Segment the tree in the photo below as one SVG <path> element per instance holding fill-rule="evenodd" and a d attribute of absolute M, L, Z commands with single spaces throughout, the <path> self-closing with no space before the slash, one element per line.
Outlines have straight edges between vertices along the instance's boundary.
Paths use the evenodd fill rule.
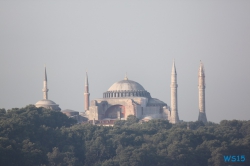
<path fill-rule="evenodd" d="M 139 122 L 139 119 L 135 117 L 137 116 L 132 115 L 129 115 L 127 118 L 126 122 L 124 123 L 127 125 L 131 125 Z"/>
<path fill-rule="evenodd" d="M 170 165 L 174 166 L 185 165 L 225 165 L 222 155 L 245 155 L 247 160 L 250 155 L 250 121 L 239 121 L 235 120 L 231 121 L 223 120 L 220 124 L 208 123 L 205 125 L 201 122 L 191 122 L 190 125 L 191 130 L 187 130 L 187 123 L 171 124 L 166 120 L 153 120 L 140 124 L 135 116 L 129 116 L 127 121 L 117 121 L 114 127 L 99 126 L 88 124 L 82 125 L 69 118 L 60 112 L 56 112 L 42 108 L 37 108 L 32 105 L 22 108 L 15 108 L 7 111 L 1 110 L 0 123 L 0 165 L 8 165 L 12 166 L 25 165 L 57 165 L 61 166 L 66 165 L 75 166 L 86 165 L 111 165 L 115 166 L 122 165 L 152 165 L 161 166 Z M 250 165 L 250 159 L 240 163 L 242 165 Z"/>
<path fill-rule="evenodd" d="M 4 116 L 6 114 L 6 110 L 4 109 L 0 109 L 0 117 Z"/>

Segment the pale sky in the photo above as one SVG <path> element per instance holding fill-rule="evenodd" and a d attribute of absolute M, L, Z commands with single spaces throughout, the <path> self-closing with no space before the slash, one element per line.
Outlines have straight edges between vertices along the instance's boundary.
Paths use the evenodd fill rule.
<path fill-rule="evenodd" d="M 77 111 L 83 111 L 84 107 L 83 97 L 85 72 L 88 71 L 90 88 L 90 96 L 91 100 L 102 97 L 103 93 L 115 82 L 122 80 L 127 71 L 128 78 L 139 83 L 150 93 L 152 97 L 160 99 L 170 105 L 170 83 L 172 62 L 175 58 L 178 80 L 178 96 L 179 118 L 185 121 L 196 121 L 198 117 L 198 72 L 200 59 L 204 63 L 206 78 L 206 112 L 208 121 L 217 122 L 226 119 L 250 120 L 250 4 L 249 0 L 242 1 L 222 0 L 218 1 L 208 0 L 201 1 L 197 0 L 180 1 L 176 0 L 111 0 L 86 0 L 78 1 L 74 0 L 40 1 L 24 0 L 20 1 L 6 0 L 0 0 L 0 9 L 0 108 L 10 109 L 17 107 L 24 107 L 29 104 L 33 104 L 42 99 L 42 93 L 44 73 L 44 64 L 46 64 L 48 78 L 49 98 L 60 105 L 61 109 L 71 109 Z"/>

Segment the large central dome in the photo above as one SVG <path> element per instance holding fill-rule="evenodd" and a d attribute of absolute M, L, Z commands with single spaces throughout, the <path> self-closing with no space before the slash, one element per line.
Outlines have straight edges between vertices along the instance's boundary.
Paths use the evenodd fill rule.
<path fill-rule="evenodd" d="M 130 91 L 145 91 L 145 89 L 138 83 L 134 81 L 130 80 L 128 80 L 125 76 L 125 79 L 115 83 L 107 90 L 110 91 L 125 91 L 123 90 Z"/>
<path fill-rule="evenodd" d="M 144 97 L 151 98 L 150 93 L 145 90 L 140 84 L 134 81 L 130 80 L 129 81 L 127 77 L 125 77 L 124 80 L 122 80 L 113 84 L 108 90 L 108 91 L 103 93 L 103 98 L 111 98 L 136 97 Z"/>

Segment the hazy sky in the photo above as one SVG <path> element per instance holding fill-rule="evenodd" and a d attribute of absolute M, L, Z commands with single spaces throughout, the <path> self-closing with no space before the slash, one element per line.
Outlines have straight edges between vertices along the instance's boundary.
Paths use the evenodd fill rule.
<path fill-rule="evenodd" d="M 26 1 L 0 0 L 0 7 L 0 108 L 10 109 L 16 107 L 24 107 L 29 104 L 34 104 L 42 98 L 42 92 L 44 73 L 44 63 L 47 67 L 49 98 L 61 106 L 61 110 L 70 109 L 82 112 L 84 107 L 83 96 L 85 71 L 88 70 L 90 89 L 90 96 L 91 100 L 102 97 L 103 93 L 115 82 L 122 80 L 127 71 L 128 78 L 141 84 L 152 96 L 170 104 L 170 81 L 172 62 L 175 57 L 178 80 L 178 102 L 180 119 L 187 121 L 196 121 L 198 117 L 198 71 L 200 59 L 204 62 L 206 78 L 206 112 L 208 121 L 219 122 L 224 119 L 249 120 L 250 112 L 250 1 L 223 0 L 219 1 L 208 0 L 204 1 L 153 0 L 149 1 L 145 0 L 102 0 L 96 1 L 90 0 Z"/>

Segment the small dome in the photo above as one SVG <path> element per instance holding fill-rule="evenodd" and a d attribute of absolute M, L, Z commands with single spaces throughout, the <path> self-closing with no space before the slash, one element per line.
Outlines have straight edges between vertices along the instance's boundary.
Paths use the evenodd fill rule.
<path fill-rule="evenodd" d="M 146 116 L 144 117 L 143 118 L 143 119 L 148 120 L 152 120 L 154 118 L 151 116 Z"/>
<path fill-rule="evenodd" d="M 60 111 L 65 114 L 69 117 L 77 115 L 79 115 L 79 112 L 77 111 L 72 110 L 68 109 L 64 109 L 66 110 Z"/>
<path fill-rule="evenodd" d="M 66 110 L 62 110 L 61 112 L 78 112 L 73 110 L 68 109 L 64 109 Z"/>
<path fill-rule="evenodd" d="M 142 120 L 148 120 L 157 119 L 161 119 L 161 115 L 159 114 L 149 114 L 145 116 L 142 116 Z"/>
<path fill-rule="evenodd" d="M 39 101 L 34 105 L 37 107 L 43 107 L 47 109 L 50 109 L 56 111 L 61 111 L 61 107 L 60 109 L 59 105 L 54 102 L 50 100 L 44 99 L 43 99 Z"/>
<path fill-rule="evenodd" d="M 145 89 L 138 83 L 134 81 L 126 79 L 122 80 L 113 84 L 108 90 L 109 91 L 120 91 L 118 90 L 123 91 L 125 90 L 130 91 L 136 91 L 140 90 L 141 91 L 145 91 Z"/>
<path fill-rule="evenodd" d="M 39 101 L 35 104 L 38 105 L 56 105 L 56 103 L 50 100 L 44 99 L 43 99 Z"/>

